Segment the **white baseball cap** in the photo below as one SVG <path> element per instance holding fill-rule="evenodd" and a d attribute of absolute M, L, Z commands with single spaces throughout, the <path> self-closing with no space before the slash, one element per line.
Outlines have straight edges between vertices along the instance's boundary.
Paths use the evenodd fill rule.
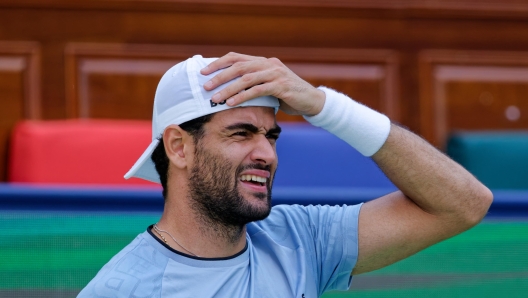
<path fill-rule="evenodd" d="M 132 167 L 125 175 L 125 179 L 136 177 L 155 182 L 160 184 L 159 176 L 151 159 L 151 155 L 159 142 L 158 138 L 161 137 L 166 127 L 172 124 L 180 124 L 202 116 L 237 107 L 254 106 L 272 107 L 277 111 L 280 103 L 277 98 L 270 96 L 257 97 L 233 107 L 231 107 L 224 103 L 215 103 L 210 100 L 212 96 L 235 81 L 235 79 L 220 86 L 211 91 L 207 91 L 202 87 L 220 71 L 207 75 L 201 75 L 200 70 L 219 58 L 203 58 L 199 54 L 171 67 L 161 78 L 156 91 L 154 100 L 152 124 L 152 142 Z"/>

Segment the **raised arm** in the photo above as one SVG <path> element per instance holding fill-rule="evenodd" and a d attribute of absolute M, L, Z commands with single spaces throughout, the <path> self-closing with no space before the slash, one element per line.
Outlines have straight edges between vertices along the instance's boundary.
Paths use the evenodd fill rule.
<path fill-rule="evenodd" d="M 359 217 L 359 256 L 353 274 L 368 272 L 388 265 L 411 255 L 431 245 L 468 229 L 478 223 L 485 215 L 492 201 L 492 195 L 490 191 L 463 168 L 416 135 L 400 127 L 391 124 L 384 116 L 378 117 L 375 112 L 361 106 L 361 112 L 343 112 L 357 110 L 358 104 L 330 90 L 324 92 L 315 88 L 295 75 L 277 59 L 269 59 L 231 53 L 214 62 L 206 69 L 202 70 L 204 75 L 226 67 L 205 86 L 209 90 L 237 77 L 241 77 L 238 81 L 224 89 L 212 99 L 218 102 L 226 100 L 228 105 L 235 105 L 255 97 L 265 95 L 275 96 L 281 100 L 281 109 L 291 114 L 301 114 L 307 116 L 324 115 L 323 107 L 334 106 L 320 122 L 321 126 L 341 137 L 365 155 L 370 155 L 388 177 L 400 190 L 364 204 Z M 332 120 L 333 111 L 341 114 L 337 116 L 338 122 Z M 377 129 L 381 125 L 387 131 L 378 134 Z M 370 115 L 376 119 L 371 122 L 366 115 Z M 370 129 L 376 137 L 371 139 Z"/>
<path fill-rule="evenodd" d="M 375 200 L 366 203 L 362 208 L 359 219 L 359 256 L 353 274 L 368 272 L 388 265 L 407 257 L 431 245 L 464 231 L 477 224 L 485 215 L 492 201 L 492 195 L 490 191 L 463 168 L 416 135 L 396 125 L 392 125 L 388 139 L 377 153 L 371 156 L 389 178 L 400 190 Z"/>

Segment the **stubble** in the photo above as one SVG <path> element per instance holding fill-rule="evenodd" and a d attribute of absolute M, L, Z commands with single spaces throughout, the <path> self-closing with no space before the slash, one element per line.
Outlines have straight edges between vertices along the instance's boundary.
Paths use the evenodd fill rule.
<path fill-rule="evenodd" d="M 223 156 L 209 152 L 198 143 L 195 148 L 195 163 L 190 173 L 189 180 L 190 199 L 192 209 L 201 220 L 203 224 L 202 233 L 213 234 L 209 236 L 225 238 L 230 243 L 234 243 L 240 239 L 244 227 L 247 223 L 264 219 L 268 216 L 271 210 L 271 191 L 272 181 L 268 181 L 268 188 L 267 193 L 253 193 L 254 197 L 259 200 L 266 200 L 265 204 L 252 204 L 238 191 L 238 178 L 242 171 L 249 169 L 258 169 L 270 171 L 270 165 L 252 164 L 235 167 Z"/>

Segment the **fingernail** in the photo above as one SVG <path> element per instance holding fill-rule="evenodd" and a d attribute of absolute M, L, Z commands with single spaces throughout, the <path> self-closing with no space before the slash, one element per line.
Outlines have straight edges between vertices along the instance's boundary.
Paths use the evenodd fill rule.
<path fill-rule="evenodd" d="M 217 101 L 220 99 L 220 95 L 218 93 L 214 95 L 213 94 L 212 100 L 216 102 Z"/>
<path fill-rule="evenodd" d="M 212 87 L 212 83 L 213 82 L 209 81 L 205 83 L 204 86 L 206 88 L 211 88 Z"/>
<path fill-rule="evenodd" d="M 202 67 L 201 72 L 207 72 L 209 70 L 209 66 L 207 66 L 203 68 Z"/>
<path fill-rule="evenodd" d="M 234 98 L 231 98 L 226 101 L 229 106 L 230 106 L 234 105 L 235 101 Z"/>

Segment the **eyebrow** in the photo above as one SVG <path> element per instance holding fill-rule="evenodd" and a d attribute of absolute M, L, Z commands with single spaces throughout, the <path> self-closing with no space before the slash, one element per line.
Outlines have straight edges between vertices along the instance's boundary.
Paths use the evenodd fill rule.
<path fill-rule="evenodd" d="M 225 128 L 227 130 L 235 130 L 240 129 L 248 131 L 252 133 L 258 133 L 259 129 L 255 125 L 248 123 L 237 123 L 230 125 Z M 266 134 L 267 135 L 272 135 L 276 134 L 276 135 L 280 134 L 282 130 L 280 126 L 276 125 L 268 130 Z"/>

